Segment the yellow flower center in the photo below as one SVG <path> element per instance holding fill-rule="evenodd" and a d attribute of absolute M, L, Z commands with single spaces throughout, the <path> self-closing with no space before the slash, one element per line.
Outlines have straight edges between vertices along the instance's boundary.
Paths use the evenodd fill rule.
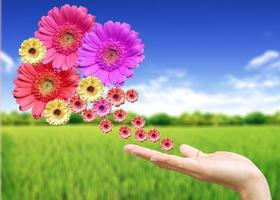
<path fill-rule="evenodd" d="M 65 34 L 62 39 L 61 43 L 64 45 L 62 46 L 69 47 L 74 43 L 75 39 L 73 34 L 71 33 L 65 33 Z"/>
<path fill-rule="evenodd" d="M 54 89 L 54 85 L 52 81 L 50 80 L 46 80 L 41 84 L 40 89 L 40 93 L 44 95 L 46 95 L 50 94 L 53 90 Z"/>

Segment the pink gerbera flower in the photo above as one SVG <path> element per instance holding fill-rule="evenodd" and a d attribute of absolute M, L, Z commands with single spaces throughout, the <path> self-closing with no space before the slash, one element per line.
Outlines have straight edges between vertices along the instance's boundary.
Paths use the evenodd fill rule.
<path fill-rule="evenodd" d="M 156 129 L 152 129 L 148 131 L 148 136 L 150 141 L 155 142 L 157 142 L 160 138 L 160 132 Z"/>
<path fill-rule="evenodd" d="M 86 34 L 82 46 L 79 50 L 79 55 L 78 64 L 83 75 L 88 76 L 96 76 L 107 86 L 113 85 L 118 86 L 123 85 L 126 79 L 133 77 L 133 69 L 138 67 L 139 63 L 141 63 L 144 59 L 144 46 L 142 42 L 138 37 L 138 33 L 132 30 L 129 24 L 109 21 L 103 25 L 99 24 L 95 25 L 90 33 Z"/>
<path fill-rule="evenodd" d="M 69 100 L 69 105 L 72 111 L 78 113 L 80 113 L 86 108 L 87 104 L 86 102 L 81 100 L 79 96 L 80 95 L 76 95 L 72 96 Z"/>
<path fill-rule="evenodd" d="M 94 109 L 85 109 L 84 111 L 83 109 L 82 116 L 84 121 L 86 122 L 90 122 L 96 119 L 98 115 L 97 114 Z"/>
<path fill-rule="evenodd" d="M 129 126 L 125 125 L 121 126 L 119 130 L 119 134 L 121 138 L 126 139 L 131 136 L 131 130 Z"/>
<path fill-rule="evenodd" d="M 71 69 L 66 71 L 59 72 L 55 72 L 51 64 L 39 64 L 37 65 L 23 64 L 17 69 L 18 75 L 17 79 L 13 82 L 15 83 L 15 88 L 13 92 L 16 102 L 20 105 L 19 108 L 22 111 L 26 111 L 32 107 L 32 114 L 34 118 L 40 118 L 45 107 L 48 102 L 58 98 L 66 100 L 74 93 L 78 84 L 80 76 L 76 74 L 75 69 Z"/>
<path fill-rule="evenodd" d="M 93 105 L 94 110 L 97 112 L 98 116 L 103 117 L 110 114 L 111 110 L 111 106 L 109 102 L 105 99 L 101 98 L 102 99 L 97 100 Z"/>
<path fill-rule="evenodd" d="M 130 89 L 126 91 L 125 96 L 126 100 L 129 102 L 133 103 L 138 100 L 138 94 L 136 90 L 134 89 Z"/>
<path fill-rule="evenodd" d="M 137 141 L 142 142 L 144 142 L 147 138 L 147 134 L 145 130 L 143 129 L 137 129 L 135 133 L 135 137 Z"/>
<path fill-rule="evenodd" d="M 113 126 L 113 125 L 110 120 L 104 119 L 100 122 L 99 126 L 102 132 L 107 133 L 111 131 Z"/>
<path fill-rule="evenodd" d="M 110 89 L 109 90 L 107 96 L 107 100 L 113 105 L 117 107 L 121 105 L 125 102 L 125 94 L 123 90 L 119 88 L 112 88 Z"/>
<path fill-rule="evenodd" d="M 127 115 L 126 111 L 123 110 L 123 109 L 119 109 L 115 111 L 113 117 L 114 115 L 114 120 L 117 122 L 122 122 L 126 120 L 126 113 Z"/>
<path fill-rule="evenodd" d="M 39 30 L 35 33 L 35 37 L 39 39 L 46 46 L 47 50 L 45 59 L 43 63 L 53 62 L 53 67 L 57 70 L 66 70 L 76 65 L 77 57 L 78 59 L 77 49 L 81 46 L 83 37 L 85 33 L 91 30 L 93 25 L 95 21 L 95 17 L 87 13 L 87 9 L 83 7 L 71 6 L 67 4 L 59 8 L 55 7 L 48 12 L 48 16 L 43 16 L 38 24 Z"/>
<path fill-rule="evenodd" d="M 132 126 L 137 129 L 143 128 L 145 124 L 145 120 L 140 116 L 137 116 L 133 118 L 131 122 Z"/>
<path fill-rule="evenodd" d="M 167 137 L 165 138 L 161 141 L 160 145 L 162 149 L 167 151 L 171 150 L 174 146 L 174 144 L 173 140 Z"/>

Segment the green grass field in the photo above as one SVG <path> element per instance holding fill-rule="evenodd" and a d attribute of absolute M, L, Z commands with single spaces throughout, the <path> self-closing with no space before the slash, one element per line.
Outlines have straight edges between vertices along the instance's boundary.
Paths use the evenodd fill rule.
<path fill-rule="evenodd" d="M 49 127 L 4 127 L 2 138 L 2 178 L 3 182 L 2 189 L 3 200 L 95 200 L 119 199 L 124 200 L 148 200 L 152 199 L 161 200 L 216 200 L 239 199 L 237 194 L 219 186 L 197 181 L 181 174 L 160 169 L 145 161 L 124 153 L 122 149 L 125 144 L 134 143 L 134 139 L 121 140 L 115 131 L 106 135 L 101 133 L 95 126 L 77 126 Z M 189 128 L 172 127 L 160 128 L 163 136 L 171 136 L 175 141 L 177 147 L 169 153 L 178 154 L 178 146 L 183 143 L 193 145 L 207 152 L 222 150 L 232 151 L 243 154 L 253 160 L 266 176 L 270 185 L 272 195 L 274 200 L 280 199 L 280 127 L 265 126 L 261 127 Z M 147 142 L 142 145 L 155 149 L 159 149 L 159 144 L 153 144 Z"/>

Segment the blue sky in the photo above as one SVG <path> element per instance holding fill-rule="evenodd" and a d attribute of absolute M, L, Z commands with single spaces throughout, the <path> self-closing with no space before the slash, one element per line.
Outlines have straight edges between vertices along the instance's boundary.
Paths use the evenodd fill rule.
<path fill-rule="evenodd" d="M 280 107 L 279 87 L 280 83 L 280 11 L 280 1 L 274 0 L 243 1 L 239 0 L 221 1 L 182 1 L 178 0 L 166 1 L 133 1 L 123 0 L 115 1 L 111 0 L 103 1 L 28 1 L 2 0 L 2 25 L 3 29 L 2 36 L 2 54 L 8 56 L 10 60 L 6 58 L 2 66 L 11 70 L 2 69 L 3 90 L 3 100 L 2 105 L 4 110 L 17 109 L 10 94 L 13 87 L 12 81 L 16 75 L 15 71 L 18 63 L 18 48 L 23 40 L 32 37 L 37 28 L 37 23 L 42 15 L 46 15 L 48 10 L 55 6 L 59 7 L 66 3 L 86 6 L 90 13 L 96 16 L 98 22 L 103 23 L 110 20 L 130 23 L 135 30 L 140 33 L 141 38 L 145 44 L 145 61 L 136 71 L 134 80 L 128 81 L 127 86 L 138 88 L 142 96 L 142 101 L 127 108 L 146 114 L 163 111 L 178 115 L 180 112 L 197 110 L 243 114 L 255 110 L 260 110 L 266 112 L 273 112 Z"/>

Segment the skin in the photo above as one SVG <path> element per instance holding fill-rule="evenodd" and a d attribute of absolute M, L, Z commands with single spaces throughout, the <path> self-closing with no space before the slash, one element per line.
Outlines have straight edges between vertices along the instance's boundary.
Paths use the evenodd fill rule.
<path fill-rule="evenodd" d="M 191 146 L 184 144 L 180 146 L 180 151 L 183 155 L 182 157 L 163 153 L 146 148 L 137 145 L 129 144 L 124 147 L 124 151 L 128 153 L 145 159 L 162 168 L 182 173 L 199 180 L 222 185 L 239 193 L 242 200 L 271 200 L 271 197 L 268 185 L 266 179 L 262 173 L 254 164 L 254 163 L 245 157 L 236 153 L 220 151 L 209 154 L 203 152 Z"/>

